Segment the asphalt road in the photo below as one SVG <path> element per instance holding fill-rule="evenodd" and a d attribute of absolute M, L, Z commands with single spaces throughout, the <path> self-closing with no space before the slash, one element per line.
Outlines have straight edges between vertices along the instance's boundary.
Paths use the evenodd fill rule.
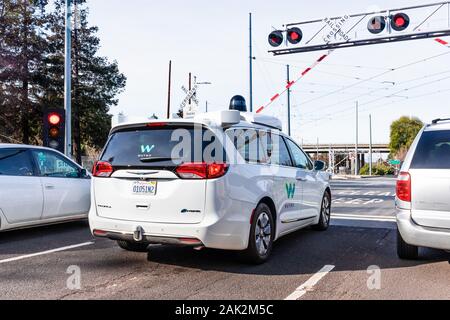
<path fill-rule="evenodd" d="M 333 182 L 333 225 L 327 232 L 303 230 L 284 237 L 275 244 L 272 259 L 264 265 L 254 266 L 243 264 L 235 253 L 216 250 L 195 251 L 189 248 L 162 246 L 152 246 L 149 253 L 132 253 L 121 250 L 112 241 L 93 239 L 84 222 L 4 233 L 0 234 L 0 299 L 232 299 L 334 299 L 450 299 L 449 254 L 429 249 L 422 250 L 420 261 L 401 261 L 396 257 L 393 200 L 394 179 L 365 179 Z M 79 290 L 73 274 L 74 270 L 80 277 Z M 380 199 L 384 202 L 369 202 L 374 199 Z"/>

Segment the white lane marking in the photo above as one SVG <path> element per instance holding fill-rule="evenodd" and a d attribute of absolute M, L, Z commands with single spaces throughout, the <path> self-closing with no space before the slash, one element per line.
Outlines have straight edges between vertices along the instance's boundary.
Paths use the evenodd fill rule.
<path fill-rule="evenodd" d="M 380 216 L 370 215 L 342 214 L 332 214 L 332 218 L 346 220 L 354 220 L 373 221 L 392 222 L 396 222 L 396 217 L 394 216 Z"/>
<path fill-rule="evenodd" d="M 82 243 L 64 247 L 49 250 L 21 256 L 11 258 L 2 260 L 0 260 L 0 264 L 12 262 L 21 260 L 38 256 L 45 255 L 58 252 L 69 250 L 76 248 L 92 245 L 95 243 L 93 242 L 84 242 L 86 243 Z"/>
<path fill-rule="evenodd" d="M 312 291 L 314 286 L 323 278 L 336 267 L 333 265 L 325 265 L 320 271 L 315 274 L 309 279 L 299 287 L 291 294 L 286 298 L 283 300 L 297 300 L 303 296 L 303 295 L 309 291 Z"/>

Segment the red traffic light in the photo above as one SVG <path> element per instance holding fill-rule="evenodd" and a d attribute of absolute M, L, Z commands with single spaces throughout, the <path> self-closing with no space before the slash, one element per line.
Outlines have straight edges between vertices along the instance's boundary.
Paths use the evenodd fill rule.
<path fill-rule="evenodd" d="M 297 44 L 302 40 L 303 36 L 303 35 L 302 31 L 298 28 L 292 28 L 287 30 L 287 39 L 289 43 L 293 44 Z"/>
<path fill-rule="evenodd" d="M 381 16 L 377 16 L 372 18 L 371 18 L 368 23 L 368 31 L 372 33 L 373 34 L 378 34 L 384 31 L 386 24 L 385 17 Z"/>
<path fill-rule="evenodd" d="M 391 25 L 393 30 L 398 31 L 402 31 L 409 27 L 410 21 L 409 16 L 403 13 L 397 13 L 399 14 L 395 14 L 391 19 Z"/>
<path fill-rule="evenodd" d="M 60 124 L 61 120 L 61 118 L 59 114 L 55 113 L 52 113 L 48 115 L 48 122 L 52 125 L 56 126 L 56 125 Z"/>
<path fill-rule="evenodd" d="M 271 46 L 276 47 L 280 46 L 283 42 L 283 36 L 282 31 L 276 30 L 278 31 L 273 31 L 268 37 L 268 41 Z"/>

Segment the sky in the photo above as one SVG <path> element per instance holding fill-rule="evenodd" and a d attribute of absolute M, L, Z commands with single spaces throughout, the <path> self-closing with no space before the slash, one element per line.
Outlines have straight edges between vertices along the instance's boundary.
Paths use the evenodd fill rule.
<path fill-rule="evenodd" d="M 119 96 L 119 104 L 111 109 L 112 115 L 122 112 L 130 116 L 150 116 L 154 113 L 161 117 L 166 115 L 168 83 L 168 62 L 172 59 L 172 112 L 176 112 L 185 95 L 181 88 L 188 85 L 188 75 L 190 71 L 198 82 L 210 82 L 210 85 L 201 85 L 198 90 L 199 110 L 204 110 L 207 100 L 210 111 L 227 110 L 231 96 L 239 94 L 249 98 L 249 50 L 248 13 L 253 12 L 253 97 L 255 109 L 267 103 L 273 95 L 283 90 L 286 84 L 286 64 L 291 65 L 291 78 L 295 79 L 324 52 L 313 52 L 279 56 L 272 56 L 266 37 L 272 31 L 290 23 L 335 16 L 405 7 L 433 2 L 409 0 L 357 0 L 324 0 L 317 2 L 302 0 L 282 0 L 276 1 L 254 0 L 247 1 L 229 0 L 168 0 L 164 1 L 132 0 L 88 0 L 91 24 L 98 26 L 101 43 L 100 54 L 118 62 L 120 70 L 128 77 L 126 90 Z M 292 136 L 301 143 L 354 143 L 356 134 L 356 102 L 359 102 L 359 142 L 369 142 L 369 114 L 373 115 L 373 143 L 389 143 L 390 123 L 401 116 L 415 116 L 427 123 L 436 118 L 450 117 L 450 63 L 450 49 L 430 39 L 337 50 L 293 86 L 291 97 L 291 120 Z M 265 114 L 279 117 L 287 128 L 287 97 L 283 95 L 265 110 Z M 421 27 L 428 28 L 447 27 L 447 8 L 444 7 Z M 437 8 L 410 11 L 411 28 Z M 364 37 L 366 31 L 365 22 L 355 28 L 353 36 Z M 305 40 L 314 30 L 310 27 L 304 27 Z"/>

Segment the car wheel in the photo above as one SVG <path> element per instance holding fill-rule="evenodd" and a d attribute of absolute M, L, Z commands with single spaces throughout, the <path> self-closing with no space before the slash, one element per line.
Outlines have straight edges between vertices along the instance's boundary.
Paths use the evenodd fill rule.
<path fill-rule="evenodd" d="M 397 254 L 400 259 L 409 260 L 416 260 L 418 257 L 418 247 L 416 246 L 410 245 L 406 243 L 398 230 L 397 231 Z"/>
<path fill-rule="evenodd" d="M 147 252 L 149 244 L 147 243 L 139 243 L 126 241 L 122 240 L 118 240 L 117 242 L 120 248 L 121 248 L 128 251 L 135 252 Z"/>
<path fill-rule="evenodd" d="M 271 253 L 273 242 L 275 229 L 274 228 L 274 223 L 271 210 L 266 204 L 262 203 L 258 205 L 255 211 L 250 231 L 249 244 L 247 249 L 244 253 L 244 257 L 246 261 L 255 264 L 261 264 L 267 261 Z"/>
<path fill-rule="evenodd" d="M 331 217 L 331 196 L 329 192 L 326 192 L 323 197 L 321 207 L 319 222 L 318 224 L 313 226 L 314 229 L 318 231 L 325 231 L 329 228 Z"/>

